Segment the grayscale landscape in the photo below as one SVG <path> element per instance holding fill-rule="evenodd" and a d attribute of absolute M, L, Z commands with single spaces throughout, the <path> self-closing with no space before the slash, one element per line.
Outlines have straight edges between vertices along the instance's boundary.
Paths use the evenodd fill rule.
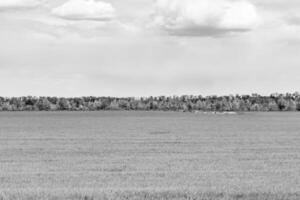
<path fill-rule="evenodd" d="M 254 200 L 258 199 L 267 200 L 300 200 L 300 168 L 300 113 L 294 112 L 252 113 L 241 113 L 234 115 L 197 114 L 191 113 L 169 112 L 111 111 L 101 111 L 99 112 L 0 112 L 0 199 L 116 199 L 181 199 L 218 200 L 237 199 Z"/>
<path fill-rule="evenodd" d="M 300 16 L 300 0 L 0 0 L 0 200 L 300 200 Z"/>

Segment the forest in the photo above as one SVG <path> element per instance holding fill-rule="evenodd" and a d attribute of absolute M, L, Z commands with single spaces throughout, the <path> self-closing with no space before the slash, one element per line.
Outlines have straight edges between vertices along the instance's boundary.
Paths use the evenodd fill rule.
<path fill-rule="evenodd" d="M 193 95 L 146 97 L 137 98 L 131 97 L 126 98 L 108 97 L 93 97 L 95 96 L 66 98 L 60 97 L 35 97 L 31 96 L 21 97 L 0 97 L 0 111 L 87 111 L 110 110 L 120 110 L 163 111 L 174 111 L 193 112 L 197 111 L 212 112 L 220 112 L 231 111 L 236 112 L 259 111 L 300 111 L 300 95 L 299 92 L 282 94 L 275 93 L 268 96 L 263 96 L 258 94 L 246 95 L 238 95 L 218 96 L 214 95 L 210 96 Z"/>

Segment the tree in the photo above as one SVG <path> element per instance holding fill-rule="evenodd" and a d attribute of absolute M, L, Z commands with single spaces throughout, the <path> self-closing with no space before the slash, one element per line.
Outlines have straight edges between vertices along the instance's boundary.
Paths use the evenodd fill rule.
<path fill-rule="evenodd" d="M 65 98 L 60 98 L 58 101 L 58 109 L 61 110 L 70 110 L 71 106 L 69 101 Z"/>
<path fill-rule="evenodd" d="M 118 101 L 119 108 L 121 108 L 123 110 L 129 110 L 130 108 L 130 103 L 126 100 L 122 100 L 124 99 Z"/>
<path fill-rule="evenodd" d="M 236 96 L 231 95 L 227 96 L 218 96 L 214 95 L 205 97 L 188 95 L 178 96 L 169 96 L 134 98 L 95 97 L 91 96 L 87 97 L 71 98 L 43 97 L 38 97 L 40 98 L 30 96 L 26 97 L 16 97 L 8 98 L 0 97 L 0 110 L 4 111 L 39 110 L 72 110 L 76 111 L 81 110 L 104 110 L 108 109 L 113 110 L 153 110 L 176 111 L 189 111 L 191 112 L 196 110 L 211 111 L 290 111 L 300 111 L 300 94 L 296 92 L 297 93 L 273 94 L 269 96 L 261 96 L 257 94 Z"/>
<path fill-rule="evenodd" d="M 35 106 L 36 106 L 38 110 L 43 111 L 47 111 L 51 109 L 51 104 L 47 98 L 43 97 L 41 97 L 37 102 Z"/>
<path fill-rule="evenodd" d="M 296 106 L 296 110 L 299 111 L 300 111 L 300 99 L 298 102 L 297 100 Z"/>
<path fill-rule="evenodd" d="M 277 103 L 274 101 L 270 101 L 268 105 L 269 112 L 270 111 L 278 111 L 279 109 Z"/>
<path fill-rule="evenodd" d="M 286 110 L 289 111 L 296 111 L 297 110 L 296 107 L 297 106 L 295 101 L 291 100 L 290 100 L 288 101 L 287 102 L 287 106 Z"/>
<path fill-rule="evenodd" d="M 279 102 L 277 102 L 279 110 L 284 111 L 282 110 L 287 110 L 288 106 L 288 102 L 282 97 L 277 101 Z"/>
<path fill-rule="evenodd" d="M 110 110 L 120 110 L 120 108 L 118 102 L 115 100 L 117 99 L 113 100 L 110 104 L 108 108 Z"/>

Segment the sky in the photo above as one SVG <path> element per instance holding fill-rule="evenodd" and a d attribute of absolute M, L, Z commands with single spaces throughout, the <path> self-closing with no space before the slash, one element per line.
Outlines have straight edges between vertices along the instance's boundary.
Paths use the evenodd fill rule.
<path fill-rule="evenodd" d="M 147 96 L 170 95 L 214 95 L 259 93 L 265 95 L 277 92 L 282 93 L 300 91 L 300 0 L 132 0 L 0 0 L 0 96 L 91 96 Z"/>

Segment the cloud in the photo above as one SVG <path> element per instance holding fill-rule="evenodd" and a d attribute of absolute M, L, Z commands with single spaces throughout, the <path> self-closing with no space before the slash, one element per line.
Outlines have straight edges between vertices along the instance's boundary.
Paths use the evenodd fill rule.
<path fill-rule="evenodd" d="M 259 18 L 255 6 L 245 0 L 238 1 L 236 0 L 217 0 L 219 1 L 205 0 L 156 0 L 156 10 L 154 20 L 154 24 L 174 35 L 211 36 L 216 36 L 231 32 L 244 32 L 252 29 L 259 23 Z"/>
<path fill-rule="evenodd" d="M 10 9 L 25 8 L 33 8 L 39 5 L 41 3 L 37 0 L 1 0 L 0 3 L 0 10 L 6 9 Z"/>
<path fill-rule="evenodd" d="M 292 15 L 287 17 L 286 16 L 285 21 L 290 25 L 295 25 L 299 26 L 300 24 L 300 17 L 296 15 Z"/>
<path fill-rule="evenodd" d="M 115 10 L 111 4 L 104 2 L 92 0 L 70 0 L 68 1 L 62 5 L 52 10 L 52 14 L 53 14 L 59 17 L 70 20 L 86 20 L 105 21 L 110 20 L 114 18 L 115 14 Z"/>

